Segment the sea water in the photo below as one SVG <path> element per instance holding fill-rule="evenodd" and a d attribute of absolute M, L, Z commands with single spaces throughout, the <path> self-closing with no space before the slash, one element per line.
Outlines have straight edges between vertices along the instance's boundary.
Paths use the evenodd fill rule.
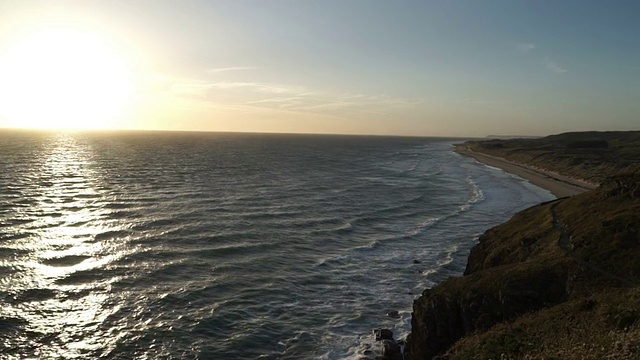
<path fill-rule="evenodd" d="M 0 352 L 1 358 L 208 359 L 356 359 L 372 345 L 371 329 L 379 327 L 391 328 L 399 338 L 409 333 L 412 301 L 428 288 L 463 271 L 469 250 L 485 230 L 504 221 L 520 210 L 554 197 L 523 180 L 452 152 L 455 139 L 255 134 L 140 132 L 60 133 L 5 131 L 0 133 Z"/>

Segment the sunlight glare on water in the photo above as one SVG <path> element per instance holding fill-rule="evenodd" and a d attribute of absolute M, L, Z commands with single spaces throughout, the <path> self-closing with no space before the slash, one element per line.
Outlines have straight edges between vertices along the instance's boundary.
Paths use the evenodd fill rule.
<path fill-rule="evenodd" d="M 28 324 L 25 330 L 39 335 L 39 343 L 50 341 L 50 346 L 40 347 L 34 354 L 45 357 L 79 357 L 84 352 L 105 346 L 94 337 L 84 337 L 87 331 L 97 331 L 99 325 L 110 312 L 103 307 L 109 288 L 109 283 L 88 283 L 76 284 L 59 281 L 71 274 L 106 266 L 120 255 L 118 245 L 94 240 L 94 235 L 108 230 L 118 230 L 117 224 L 99 221 L 106 211 L 96 206 L 100 201 L 101 178 L 99 173 L 92 168 L 92 147 L 80 144 L 71 136 L 60 134 L 42 147 L 29 168 L 22 175 L 24 181 L 34 183 L 36 187 L 29 197 L 20 200 L 27 203 L 16 219 L 29 225 L 28 235 L 13 244 L 17 253 L 23 255 L 10 261 L 4 260 L 1 266 L 14 270 L 7 276 L 2 276 L 1 287 L 17 301 L 22 301 L 22 305 L 12 308 L 15 313 L 2 315 L 26 320 Z M 94 292 L 83 297 L 85 290 Z M 109 341 L 105 336 L 101 341 Z M 95 291 L 102 288 L 102 293 Z"/>

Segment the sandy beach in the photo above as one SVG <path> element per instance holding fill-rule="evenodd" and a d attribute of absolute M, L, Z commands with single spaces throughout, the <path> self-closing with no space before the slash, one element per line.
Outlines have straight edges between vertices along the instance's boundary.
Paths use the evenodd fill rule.
<path fill-rule="evenodd" d="M 464 144 L 457 144 L 455 150 L 458 154 L 469 156 L 484 164 L 498 168 L 510 173 L 521 177 L 527 180 L 533 184 L 549 191 L 554 195 L 559 198 L 576 195 L 587 191 L 593 189 L 597 186 L 566 177 L 553 173 L 512 162 L 502 158 L 476 152 L 469 149 Z"/>

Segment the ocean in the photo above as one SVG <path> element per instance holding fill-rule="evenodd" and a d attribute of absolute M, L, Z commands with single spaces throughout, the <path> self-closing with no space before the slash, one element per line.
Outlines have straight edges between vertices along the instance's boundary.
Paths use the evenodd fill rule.
<path fill-rule="evenodd" d="M 376 349 L 370 331 L 379 327 L 393 329 L 397 339 L 409 333 L 412 302 L 423 290 L 463 272 L 470 249 L 485 230 L 507 220 L 518 211 L 555 197 L 521 179 L 452 152 L 459 139 L 351 136 L 157 132 L 38 132 L 3 130 L 0 134 L 0 358 L 88 359 L 358 359 Z"/>

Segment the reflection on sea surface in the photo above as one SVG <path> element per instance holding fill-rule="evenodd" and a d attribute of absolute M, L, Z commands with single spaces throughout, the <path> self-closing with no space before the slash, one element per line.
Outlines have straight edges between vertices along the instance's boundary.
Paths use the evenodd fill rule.
<path fill-rule="evenodd" d="M 22 347 L 31 346 L 34 355 L 46 358 L 81 356 L 83 352 L 103 346 L 107 338 L 86 337 L 87 332 L 100 333 L 99 325 L 112 311 L 102 306 L 109 293 L 109 283 L 93 281 L 73 281 L 73 274 L 89 274 L 92 269 L 106 266 L 122 253 L 117 244 L 95 239 L 97 234 L 120 229 L 117 223 L 105 221 L 104 217 L 109 211 L 104 208 L 103 191 L 105 187 L 93 160 L 92 148 L 68 135 L 61 134 L 52 137 L 39 148 L 33 158 L 23 159 L 21 167 L 14 159 L 25 155 L 21 153 L 4 153 L 6 168 L 13 166 L 12 173 L 4 175 L 5 190 L 2 195 L 3 208 L 1 220 L 4 229 L 10 229 L 10 233 L 3 232 L 0 250 L 0 288 L 3 300 L 15 305 L 0 307 L 0 315 L 5 322 L 10 324 L 12 320 L 26 323 L 21 334 L 29 334 L 30 343 L 23 342 L 20 334 L 4 340 Z M 12 157 L 15 161 L 11 163 L 6 159 Z"/>

